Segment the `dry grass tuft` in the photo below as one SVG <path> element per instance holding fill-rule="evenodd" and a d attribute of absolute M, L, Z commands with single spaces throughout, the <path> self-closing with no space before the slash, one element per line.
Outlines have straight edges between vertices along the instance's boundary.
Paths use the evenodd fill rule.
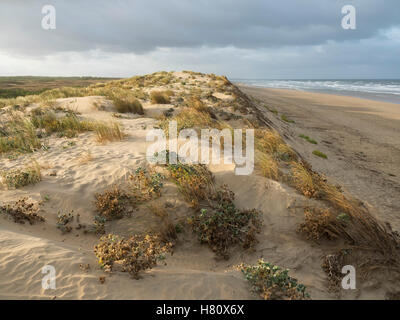
<path fill-rule="evenodd" d="M 88 121 L 83 121 L 78 118 L 75 113 L 71 112 L 67 112 L 66 115 L 59 117 L 51 110 L 36 110 L 31 117 L 31 121 L 34 127 L 43 131 L 47 134 L 58 133 L 59 138 L 64 136 L 69 138 L 74 137 L 79 133 L 93 130 L 93 123 Z"/>
<path fill-rule="evenodd" d="M 134 93 L 130 90 L 116 90 L 118 91 L 113 91 L 113 92 L 110 96 L 110 98 L 113 102 L 116 111 L 122 113 L 134 113 L 142 115 L 144 114 L 144 110 L 142 105 L 140 101 L 136 98 L 135 93 Z"/>
<path fill-rule="evenodd" d="M 298 191 L 299 191 L 304 195 L 310 198 L 317 197 L 319 193 L 318 192 L 318 186 L 316 182 L 315 183 L 314 173 L 310 171 L 301 163 L 296 162 L 292 161 L 291 164 L 291 174 L 290 181 Z"/>
<path fill-rule="evenodd" d="M 341 230 L 341 226 L 338 224 L 345 223 L 345 218 L 341 219 L 336 219 L 331 211 L 327 209 L 324 210 L 315 208 L 306 208 L 304 212 L 305 216 L 305 221 L 299 227 L 298 231 L 306 235 L 308 239 L 318 240 L 322 238 L 326 238 L 330 240 L 337 239 L 339 238 Z"/>
<path fill-rule="evenodd" d="M 3 124 L 0 124 L 0 154 L 9 152 L 13 151 L 20 152 L 33 152 L 41 148 L 42 144 L 36 132 L 34 125 L 27 119 L 16 115 L 11 113 L 11 120 Z"/>
<path fill-rule="evenodd" d="M 152 103 L 155 104 L 171 104 L 169 92 L 167 93 L 164 91 L 152 91 L 150 94 L 150 98 Z"/>
<path fill-rule="evenodd" d="M 279 167 L 277 162 L 271 155 L 259 152 L 255 152 L 255 163 L 256 167 L 260 170 L 262 175 L 267 178 L 270 179 L 277 181 L 279 180 L 280 174 Z"/>
<path fill-rule="evenodd" d="M 297 160 L 297 156 L 295 152 L 285 143 L 279 134 L 275 131 L 267 129 L 255 129 L 255 149 L 263 153 L 266 153 L 270 155 L 274 158 L 278 160 L 287 162 L 288 161 L 293 161 Z"/>
<path fill-rule="evenodd" d="M 108 124 L 102 123 L 98 123 L 94 125 L 94 130 L 96 134 L 97 140 L 98 142 L 102 143 L 118 141 L 122 141 L 124 139 L 125 135 L 122 130 L 119 124 L 115 122 L 114 123 Z"/>

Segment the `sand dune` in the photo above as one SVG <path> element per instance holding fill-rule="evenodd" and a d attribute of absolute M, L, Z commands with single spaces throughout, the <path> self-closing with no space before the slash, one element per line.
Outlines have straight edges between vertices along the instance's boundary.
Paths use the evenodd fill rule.
<path fill-rule="evenodd" d="M 81 118 L 109 122 L 119 121 L 127 136 L 124 140 L 103 144 L 96 142 L 93 132 L 80 133 L 76 138 L 61 138 L 53 135 L 48 138 L 49 149 L 21 155 L 15 159 L 9 159 L 4 155 L 0 160 L 0 169 L 6 171 L 18 168 L 35 158 L 42 167 L 42 182 L 17 189 L 2 188 L 0 196 L 1 203 L 10 203 L 26 196 L 33 202 L 41 202 L 40 213 L 47 221 L 35 225 L 17 224 L 5 216 L 0 218 L 0 298 L 5 299 L 215 299 L 256 299 L 248 283 L 236 266 L 243 262 L 254 264 L 260 257 L 290 269 L 291 274 L 306 285 L 313 299 L 335 299 L 337 295 L 328 291 L 326 284 L 326 275 L 321 268 L 321 259 L 330 245 L 311 243 L 296 231 L 303 218 L 304 207 L 313 205 L 317 200 L 307 198 L 285 183 L 274 181 L 262 176 L 256 171 L 249 176 L 236 176 L 232 165 L 208 166 L 216 178 L 216 185 L 227 184 L 236 195 L 235 203 L 238 208 L 254 208 L 261 211 L 264 225 L 258 237 L 259 242 L 253 250 L 234 249 L 229 260 L 216 260 L 213 252 L 206 245 L 201 245 L 189 229 L 179 235 L 173 255 L 166 258 L 166 266 L 162 262 L 152 270 L 144 272 L 140 280 L 130 279 L 128 274 L 117 271 L 106 275 L 99 267 L 93 249 L 99 238 L 75 228 L 69 233 L 63 235 L 56 227 L 58 213 L 73 211 L 75 215 L 79 214 L 81 223 L 90 225 L 95 214 L 94 199 L 95 194 L 125 179 L 129 173 L 141 166 L 146 166 L 147 132 L 158 125 L 158 117 L 171 108 L 181 108 L 172 104 L 160 105 L 142 101 L 145 115 L 126 114 L 115 119 L 112 102 L 101 96 L 57 99 L 57 106 L 77 112 Z M 125 236 L 158 228 L 159 220 L 150 214 L 146 206 L 142 206 L 130 216 L 106 223 L 106 233 L 117 233 Z M 173 183 L 165 182 L 161 198 L 155 201 L 161 205 L 169 204 L 172 221 L 181 221 L 191 215 L 190 207 Z M 385 291 L 383 285 L 378 288 L 369 286 L 363 290 L 342 293 L 341 298 L 384 298 Z M 44 290 L 41 285 L 43 275 L 41 271 L 46 264 L 55 266 L 57 288 Z M 196 76 L 192 81 L 194 86 L 203 88 L 208 77 Z M 229 100 L 230 96 L 220 93 L 215 99 L 219 101 Z M 190 78 L 184 73 L 174 73 L 174 77 Z M 90 270 L 81 269 L 80 264 L 90 264 Z M 103 275 L 105 279 L 103 285 L 99 280 Z M 234 110 L 228 110 L 233 114 L 240 114 Z M 89 153 L 90 159 L 83 160 Z"/>

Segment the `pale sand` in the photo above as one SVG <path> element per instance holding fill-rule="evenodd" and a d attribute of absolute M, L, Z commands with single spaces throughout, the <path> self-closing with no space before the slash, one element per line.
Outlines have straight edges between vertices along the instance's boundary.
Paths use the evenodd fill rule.
<path fill-rule="evenodd" d="M 141 280 L 130 279 L 128 274 L 116 271 L 107 276 L 104 284 L 99 283 L 99 276 L 105 275 L 97 263 L 92 249 L 99 239 L 93 235 L 84 235 L 82 230 L 75 230 L 63 236 L 55 225 L 58 211 L 79 213 L 81 222 L 91 224 L 95 212 L 93 203 L 95 193 L 103 190 L 124 178 L 128 172 L 146 164 L 145 153 L 147 146 L 145 139 L 146 133 L 157 122 L 153 117 L 172 106 L 145 104 L 145 116 L 141 117 L 134 115 L 118 120 L 129 135 L 124 141 L 101 145 L 96 142 L 92 133 L 84 133 L 73 139 L 77 145 L 67 146 L 69 139 L 51 138 L 49 151 L 37 151 L 34 156 L 43 167 L 43 182 L 16 190 L 1 190 L 0 199 L 2 203 L 12 202 L 26 195 L 31 201 L 40 201 L 49 195 L 49 201 L 45 201 L 40 212 L 46 219 L 45 223 L 19 225 L 4 217 L 0 217 L 0 299 L 50 299 L 55 297 L 59 299 L 255 299 L 245 278 L 235 267 L 242 262 L 254 264 L 260 258 L 290 269 L 290 274 L 307 286 L 312 298 L 332 299 L 337 297 L 326 290 L 326 275 L 321 268 L 321 257 L 325 254 L 324 247 L 306 240 L 296 232 L 297 227 L 303 220 L 303 207 L 312 204 L 314 200 L 307 199 L 291 188 L 259 176 L 255 172 L 249 176 L 235 176 L 231 165 L 210 166 L 210 170 L 214 172 L 217 184 L 227 183 L 236 194 L 235 203 L 240 208 L 256 208 L 262 211 L 264 226 L 258 237 L 260 241 L 254 251 L 232 250 L 231 260 L 215 260 L 214 255 L 208 247 L 200 244 L 189 229 L 180 235 L 173 256 L 167 256 L 167 265 L 161 264 L 144 274 Z M 160 220 L 142 207 L 130 217 L 107 223 L 107 231 L 127 235 L 158 227 Z M 114 120 L 107 101 L 101 97 L 86 97 L 60 100 L 61 105 L 77 110 L 85 117 L 109 121 Z M 191 214 L 186 203 L 173 183 L 167 183 L 158 202 L 163 205 L 167 200 L 172 206 L 170 213 L 174 222 L 184 219 Z M 358 291 L 346 293 L 342 298 L 384 298 L 385 290 L 392 289 L 395 284 L 368 282 L 362 293 Z M 57 270 L 56 290 L 43 290 L 41 284 L 43 276 L 41 270 L 44 265 L 53 265 Z M 333 150 L 320 143 L 319 148 L 328 154 L 330 160 L 324 161 L 305 155 L 318 168 L 326 170 L 340 163 Z M 32 155 L 24 155 L 16 160 L 0 158 L 0 169 L 18 168 L 28 161 Z M 302 113 L 293 107 L 293 112 L 287 113 L 299 123 L 286 131 L 292 133 L 298 126 L 311 124 Z M 311 147 L 294 135 L 287 140 L 301 151 Z M 355 164 L 350 163 L 349 167 L 341 168 L 340 172 L 350 175 Z M 93 159 L 81 164 L 80 158 L 89 151 Z M 319 132 L 314 138 L 318 139 L 328 133 L 310 129 L 309 135 Z M 99 111 L 92 107 L 95 101 L 105 106 L 105 111 Z M 349 187 L 363 177 L 352 181 L 351 176 L 343 182 Z M 78 266 L 82 263 L 90 264 L 91 270 L 85 271 Z M 392 172 L 397 175 L 393 180 L 399 177 L 398 168 L 394 163 Z M 278 94 L 266 93 L 278 100 Z M 287 125 L 274 120 L 283 129 Z M 56 176 L 48 175 L 54 171 L 58 172 Z M 334 176 L 338 174 L 336 169 L 331 172 Z M 249 88 L 250 93 L 260 92 Z M 325 126 L 323 120 L 317 126 Z"/>
<path fill-rule="evenodd" d="M 400 231 L 400 105 L 351 97 L 289 90 L 260 88 L 245 86 L 239 86 L 244 92 L 258 99 L 270 109 L 276 109 L 279 113 L 279 117 L 268 111 L 270 118 L 275 119 L 276 127 L 289 138 L 290 143 L 317 171 L 321 172 L 334 179 L 354 195 L 373 206 L 379 218 L 390 223 L 396 231 Z M 316 157 L 311 152 L 316 149 L 320 150 L 328 156 L 327 160 Z M 311 144 L 299 137 L 301 133 L 317 141 L 318 145 Z M 295 124 L 287 124 L 279 119 L 282 113 L 290 119 L 295 120 Z"/>

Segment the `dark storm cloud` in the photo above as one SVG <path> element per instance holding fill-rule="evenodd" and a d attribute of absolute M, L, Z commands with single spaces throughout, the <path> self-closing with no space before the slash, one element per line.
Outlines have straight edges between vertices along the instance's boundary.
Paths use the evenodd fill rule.
<path fill-rule="evenodd" d="M 29 0 L 1 0 L 0 5 L 0 51 L 28 55 L 49 54 L 66 51 L 85 51 L 95 49 L 111 52 L 122 52 L 145 53 L 160 47 L 181 48 L 190 48 L 203 46 L 214 47 L 224 47 L 228 46 L 251 49 L 324 44 L 330 41 L 340 42 L 348 40 L 358 40 L 374 37 L 377 32 L 400 24 L 400 2 L 396 0 L 327 0 L 233 1 L 199 0 L 195 1 L 183 0 L 153 0 L 147 1 L 111 0 L 72 0 L 68 1 L 52 0 L 43 1 Z M 55 5 L 57 12 L 57 30 L 48 31 L 41 29 L 41 7 L 46 4 Z M 353 4 L 357 10 L 357 29 L 349 31 L 341 28 L 341 7 L 347 4 Z"/>

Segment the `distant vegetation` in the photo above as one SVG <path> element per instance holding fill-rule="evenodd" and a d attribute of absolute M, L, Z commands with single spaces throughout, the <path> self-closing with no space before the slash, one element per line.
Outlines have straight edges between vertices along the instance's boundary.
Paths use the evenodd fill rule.
<path fill-rule="evenodd" d="M 86 77 L 45 77 L 23 76 L 18 77 L 0 77 L 0 98 L 14 98 L 19 96 L 23 96 L 39 94 L 49 89 L 59 88 L 68 86 L 75 87 L 83 87 L 100 82 L 107 82 L 116 79 L 114 78 Z"/>

